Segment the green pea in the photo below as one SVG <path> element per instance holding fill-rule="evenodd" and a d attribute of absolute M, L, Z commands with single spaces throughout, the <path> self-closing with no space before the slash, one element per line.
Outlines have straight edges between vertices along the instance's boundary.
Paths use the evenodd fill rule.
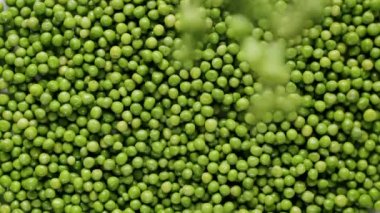
<path fill-rule="evenodd" d="M 376 111 L 372 109 L 368 109 L 364 112 L 363 117 L 363 119 L 367 122 L 372 122 L 376 120 L 377 120 L 378 115 L 377 111 Z"/>

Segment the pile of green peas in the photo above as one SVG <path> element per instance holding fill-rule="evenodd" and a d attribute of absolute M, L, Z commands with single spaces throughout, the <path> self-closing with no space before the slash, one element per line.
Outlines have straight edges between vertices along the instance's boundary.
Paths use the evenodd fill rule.
<path fill-rule="evenodd" d="M 295 89 L 302 99 L 300 107 L 295 112 L 285 113 L 281 110 L 265 112 L 260 120 L 251 120 L 256 115 L 251 109 L 256 94 L 260 94 L 263 87 L 247 61 L 240 57 L 242 48 L 230 19 L 232 14 L 225 5 L 227 0 L 204 0 L 200 6 L 205 16 L 204 34 L 194 48 L 194 62 L 189 64 L 180 59 L 182 45 L 180 0 L 5 0 L 6 5 L 0 4 L 0 213 L 95 212 L 129 213 L 222 212 L 285 212 L 298 213 L 341 212 L 345 213 L 366 212 L 371 209 L 380 210 L 380 4 L 380 0 L 332 0 L 324 7 L 322 20 L 303 30 L 302 34 L 287 40 L 286 65 L 291 71 L 285 88 Z M 276 39 L 267 20 L 255 20 L 248 36 L 269 44 Z M 292 1 L 274 0 L 274 7 L 284 8 Z"/>

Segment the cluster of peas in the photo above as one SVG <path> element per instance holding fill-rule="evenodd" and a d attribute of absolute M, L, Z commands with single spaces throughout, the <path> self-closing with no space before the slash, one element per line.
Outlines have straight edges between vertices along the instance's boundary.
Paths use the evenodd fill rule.
<path fill-rule="evenodd" d="M 179 0 L 6 0 L 7 8 L 0 13 L 0 213 L 43 212 L 110 212 L 115 213 L 146 212 L 256 212 L 288 212 L 295 213 L 342 212 L 347 213 L 366 212 L 370 209 L 380 209 L 380 96 L 380 0 L 333 0 L 324 10 L 324 18 L 319 24 L 307 29 L 299 36 L 289 41 L 286 52 L 287 64 L 291 71 L 287 89 L 296 90 L 302 97 L 302 106 L 294 113 L 266 112 L 259 121 L 252 122 L 251 98 L 262 89 L 248 63 L 239 57 L 241 47 L 233 37 L 228 22 L 230 16 L 221 0 L 206 0 L 202 8 L 205 12 L 207 33 L 195 51 L 194 65 L 190 65 L 179 59 L 181 40 L 179 33 L 180 17 L 178 10 Z M 275 38 L 265 21 L 259 21 L 251 36 L 269 43 Z M 287 5 L 286 1 L 279 0 L 275 3 L 279 8 Z"/>

